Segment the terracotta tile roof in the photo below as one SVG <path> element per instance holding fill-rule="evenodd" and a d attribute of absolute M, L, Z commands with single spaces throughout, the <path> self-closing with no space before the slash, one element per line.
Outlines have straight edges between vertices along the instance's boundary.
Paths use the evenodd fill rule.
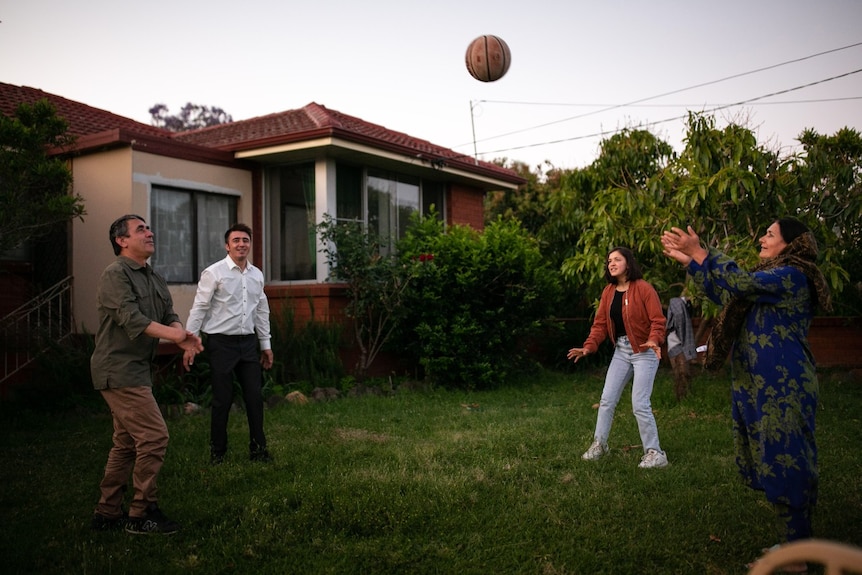
<path fill-rule="evenodd" d="M 174 137 L 180 141 L 197 144 L 234 152 L 324 137 L 335 137 L 413 157 L 421 156 L 428 161 L 441 161 L 468 171 L 490 174 L 510 182 L 523 183 L 523 179 L 514 172 L 491 163 L 482 161 L 477 162 L 471 157 L 417 138 L 326 107 L 313 102 L 301 108 L 178 134 Z"/>
<path fill-rule="evenodd" d="M 69 124 L 69 132 L 76 136 L 86 136 L 117 129 L 125 129 L 139 134 L 171 138 L 171 132 L 99 109 L 30 87 L 0 83 L 0 113 L 7 116 L 14 116 L 19 104 L 23 103 L 32 104 L 42 99 L 46 99 L 55 107 L 58 115 L 66 119 Z"/>
<path fill-rule="evenodd" d="M 175 133 L 146 124 L 33 88 L 0 83 L 0 113 L 11 117 L 20 102 L 32 103 L 44 98 L 54 105 L 59 115 L 69 122 L 71 133 L 80 137 L 116 130 L 225 152 L 235 152 L 288 143 L 300 142 L 326 137 L 332 137 L 411 157 L 419 157 L 428 162 L 441 162 L 469 173 L 479 174 L 517 184 L 525 182 L 518 174 L 489 162 L 474 161 L 472 157 L 340 112 L 312 102 L 302 108 L 267 115 L 187 132 Z"/>

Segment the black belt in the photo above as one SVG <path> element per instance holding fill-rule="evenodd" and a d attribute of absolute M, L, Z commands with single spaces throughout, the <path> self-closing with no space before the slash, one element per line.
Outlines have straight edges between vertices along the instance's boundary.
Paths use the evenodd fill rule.
<path fill-rule="evenodd" d="M 216 333 L 211 334 L 205 334 L 209 337 L 213 337 L 231 339 L 241 339 L 256 338 L 256 334 L 252 333 L 253 334 L 239 335 L 232 335 Z"/>

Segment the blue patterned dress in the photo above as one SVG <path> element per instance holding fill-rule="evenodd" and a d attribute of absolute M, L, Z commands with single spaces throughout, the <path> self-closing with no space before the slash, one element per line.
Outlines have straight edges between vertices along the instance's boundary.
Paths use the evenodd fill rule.
<path fill-rule="evenodd" d="M 787 266 L 753 272 L 744 271 L 730 258 L 719 252 L 711 250 L 701 266 L 692 260 L 688 268 L 696 283 L 703 286 L 707 296 L 716 303 L 726 305 L 732 298 L 741 296 L 752 304 L 731 349 L 733 430 L 737 465 L 745 483 L 754 489 L 764 491 L 768 501 L 778 506 L 786 524 L 788 539 L 810 537 L 810 515 L 816 502 L 818 478 L 817 450 L 815 440 L 815 416 L 819 392 L 814 359 L 807 338 L 813 315 L 812 293 L 805 275 L 797 267 Z"/>

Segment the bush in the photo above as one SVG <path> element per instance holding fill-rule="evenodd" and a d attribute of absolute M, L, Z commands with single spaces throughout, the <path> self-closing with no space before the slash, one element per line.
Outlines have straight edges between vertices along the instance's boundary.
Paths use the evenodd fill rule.
<path fill-rule="evenodd" d="M 12 387 L 12 401 L 22 407 L 51 411 L 61 411 L 83 405 L 101 405 L 100 395 L 94 391 L 90 371 L 90 357 L 94 348 L 94 337 L 89 333 L 71 335 L 59 341 L 43 338 L 47 348 L 36 357 L 34 365 L 33 376 L 31 380 Z"/>
<path fill-rule="evenodd" d="M 347 285 L 347 302 L 345 313 L 352 321 L 355 343 L 360 355 L 355 370 L 355 375 L 358 381 L 364 380 L 377 355 L 386 345 L 399 323 L 403 299 L 414 276 L 414 265 L 400 265 L 397 259 L 374 232 L 369 232 L 360 221 L 338 221 L 325 213 L 323 222 L 316 228 L 325 247 L 324 251 L 332 278 Z"/>
<path fill-rule="evenodd" d="M 339 353 L 342 343 L 342 335 L 343 327 L 339 324 L 314 321 L 314 307 L 311 306 L 311 319 L 297 328 L 293 309 L 286 305 L 281 308 L 280 314 L 271 322 L 273 348 L 275 361 L 267 382 L 267 388 L 275 392 L 287 391 L 288 387 L 292 386 L 306 393 L 314 387 L 334 387 L 342 378 L 345 372 Z"/>
<path fill-rule="evenodd" d="M 528 360 L 527 345 L 529 336 L 536 334 L 557 305 L 560 291 L 558 275 L 545 264 L 536 243 L 517 221 L 496 220 L 480 233 L 466 226 L 452 226 L 444 231 L 443 223 L 433 217 L 416 218 L 398 247 L 398 252 L 404 266 L 419 264 L 415 277 L 405 295 L 398 337 L 393 340 L 424 369 L 424 376 L 435 383 L 469 389 L 494 388 Z"/>

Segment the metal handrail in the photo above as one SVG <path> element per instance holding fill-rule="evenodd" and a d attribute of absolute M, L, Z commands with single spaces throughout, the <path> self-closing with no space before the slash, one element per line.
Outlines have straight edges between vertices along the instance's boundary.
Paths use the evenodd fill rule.
<path fill-rule="evenodd" d="M 5 381 L 34 362 L 36 358 L 48 348 L 49 342 L 61 341 L 72 333 L 73 327 L 71 308 L 71 292 L 73 281 L 72 276 L 68 276 L 31 299 L 8 314 L 0 320 L 0 343 L 3 349 L 3 368 L 0 372 L 0 383 Z"/>

